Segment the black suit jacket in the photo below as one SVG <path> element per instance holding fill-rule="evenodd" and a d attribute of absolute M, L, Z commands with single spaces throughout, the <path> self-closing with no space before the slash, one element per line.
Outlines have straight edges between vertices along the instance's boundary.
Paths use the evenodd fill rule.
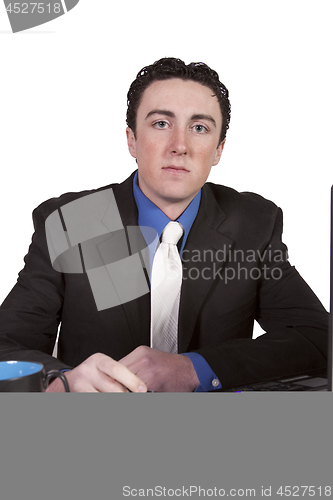
<path fill-rule="evenodd" d="M 282 212 L 276 205 L 252 193 L 240 193 L 223 186 L 207 183 L 203 188 L 199 211 L 189 234 L 183 254 L 183 266 L 184 274 L 180 301 L 179 324 L 179 352 L 196 351 L 204 357 L 219 378 L 224 389 L 270 377 L 295 374 L 300 371 L 326 367 L 328 316 L 317 298 L 286 258 L 286 248 L 281 240 L 282 228 Z M 98 311 L 86 274 L 60 273 L 52 268 L 45 236 L 45 220 L 52 212 L 76 199 L 112 187 L 124 227 L 137 225 L 138 215 L 132 189 L 133 175 L 121 184 L 114 184 L 100 190 L 66 194 L 43 203 L 33 213 L 35 232 L 18 282 L 0 308 L 0 359 L 32 360 L 44 363 L 47 369 L 75 367 L 95 352 L 102 352 L 116 359 L 121 358 L 140 345 L 149 345 L 150 315 L 150 293 L 118 306 Z M 252 341 L 253 321 L 258 321 L 266 333 Z M 51 356 L 60 323 L 58 360 Z"/>

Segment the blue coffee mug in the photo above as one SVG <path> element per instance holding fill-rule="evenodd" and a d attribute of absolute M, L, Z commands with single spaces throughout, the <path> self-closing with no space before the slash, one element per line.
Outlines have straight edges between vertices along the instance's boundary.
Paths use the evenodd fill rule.
<path fill-rule="evenodd" d="M 60 378 L 62 381 L 66 392 L 70 392 L 67 380 L 64 374 L 57 370 L 52 370 L 46 373 L 42 364 L 33 362 L 21 361 L 14 361 L 13 360 L 0 362 L 0 392 L 44 392 L 48 386 L 51 379 Z"/>

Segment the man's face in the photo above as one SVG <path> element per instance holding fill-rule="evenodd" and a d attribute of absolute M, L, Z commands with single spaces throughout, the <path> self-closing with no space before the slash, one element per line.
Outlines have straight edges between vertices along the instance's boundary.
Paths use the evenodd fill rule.
<path fill-rule="evenodd" d="M 132 156 L 137 159 L 139 181 L 139 185 L 144 194 L 163 211 L 168 214 L 170 206 L 177 205 L 183 211 L 199 191 L 207 179 L 212 166 L 218 163 L 223 150 L 224 142 L 218 146 L 222 123 L 222 116 L 218 100 L 210 88 L 190 80 L 184 81 L 177 78 L 153 82 L 144 92 L 137 113 L 136 137 L 131 129 L 127 127 L 127 138 L 129 150 Z"/>

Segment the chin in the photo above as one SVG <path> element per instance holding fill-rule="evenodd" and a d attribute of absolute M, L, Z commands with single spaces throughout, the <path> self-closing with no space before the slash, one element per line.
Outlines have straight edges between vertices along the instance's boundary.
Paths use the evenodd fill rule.
<path fill-rule="evenodd" d="M 192 195 L 188 193 L 178 193 L 174 191 L 170 193 L 169 193 L 165 196 L 164 197 L 165 200 L 172 203 L 178 203 L 185 202 L 189 199 L 188 204 L 194 198 L 195 194 Z"/>

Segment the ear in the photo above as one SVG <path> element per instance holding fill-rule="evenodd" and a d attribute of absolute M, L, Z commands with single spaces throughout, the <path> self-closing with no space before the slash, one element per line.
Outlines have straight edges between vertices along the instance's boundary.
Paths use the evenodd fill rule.
<path fill-rule="evenodd" d="M 226 139 L 226 137 L 218 147 L 216 150 L 215 155 L 215 157 L 213 162 L 213 166 L 217 165 L 219 163 L 224 147 Z"/>
<path fill-rule="evenodd" d="M 136 141 L 134 133 L 132 129 L 128 127 L 126 129 L 127 142 L 129 151 L 132 157 L 136 158 Z"/>

